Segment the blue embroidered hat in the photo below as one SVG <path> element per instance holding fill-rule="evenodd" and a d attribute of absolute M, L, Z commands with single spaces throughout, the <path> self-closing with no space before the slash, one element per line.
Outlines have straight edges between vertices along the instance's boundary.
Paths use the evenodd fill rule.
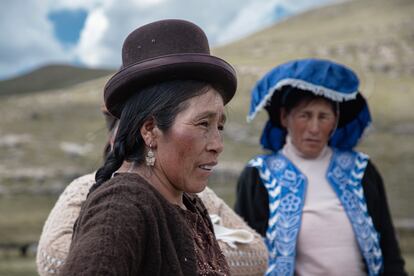
<path fill-rule="evenodd" d="M 247 119 L 248 122 L 252 121 L 258 112 L 264 108 L 268 111 L 270 117 L 264 128 L 261 138 L 261 143 L 264 148 L 271 150 L 275 152 L 282 148 L 285 140 L 286 132 L 280 123 L 280 108 L 282 104 L 284 95 L 289 91 L 296 91 L 307 92 L 322 96 L 339 104 L 339 118 L 338 125 L 331 137 L 329 141 L 330 146 L 341 149 L 349 150 L 355 147 L 367 126 L 371 123 L 371 118 L 367 102 L 358 90 L 359 84 L 359 79 L 353 71 L 345 66 L 328 60 L 318 59 L 302 59 L 288 62 L 278 66 L 269 71 L 262 79 L 258 81 L 252 91 L 250 109 Z"/>

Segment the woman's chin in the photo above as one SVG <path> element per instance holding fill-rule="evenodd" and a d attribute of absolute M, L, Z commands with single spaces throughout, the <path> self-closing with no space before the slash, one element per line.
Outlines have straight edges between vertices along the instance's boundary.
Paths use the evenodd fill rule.
<path fill-rule="evenodd" d="M 192 193 L 199 193 L 203 191 L 205 190 L 203 189 L 205 189 L 207 185 L 207 180 L 206 182 L 200 183 L 199 183 L 196 185 L 189 187 L 189 189 L 185 192 Z"/>

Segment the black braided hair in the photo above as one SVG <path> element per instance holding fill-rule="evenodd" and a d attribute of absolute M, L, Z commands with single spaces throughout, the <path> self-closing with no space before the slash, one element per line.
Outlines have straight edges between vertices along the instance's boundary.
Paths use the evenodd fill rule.
<path fill-rule="evenodd" d="M 108 139 L 104 147 L 103 154 L 103 160 L 105 160 L 108 158 L 112 148 L 111 141 L 111 140 L 114 136 L 119 122 L 119 120 L 107 111 L 105 110 L 101 113 L 103 113 L 105 119 L 106 125 L 108 132 Z"/>
<path fill-rule="evenodd" d="M 114 172 L 120 168 L 124 161 L 133 162 L 140 164 L 144 161 L 145 144 L 140 133 L 140 129 L 145 121 L 152 118 L 160 130 L 164 132 L 168 131 L 172 125 L 178 113 L 187 107 L 186 101 L 191 98 L 206 93 L 211 86 L 209 83 L 190 80 L 176 80 L 162 83 L 147 87 L 134 94 L 125 104 L 122 111 L 113 147 L 102 167 L 99 168 L 95 176 L 96 183 L 90 188 L 90 193 L 110 178 Z"/>

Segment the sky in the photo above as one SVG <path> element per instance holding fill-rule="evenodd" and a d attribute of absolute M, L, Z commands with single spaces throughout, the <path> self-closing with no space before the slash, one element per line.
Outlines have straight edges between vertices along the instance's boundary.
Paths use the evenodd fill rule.
<path fill-rule="evenodd" d="M 241 38 L 290 16 L 312 8 L 330 3 L 336 0 L 41 0 L 1 0 L 0 8 L 0 80 L 11 78 L 47 64 L 70 64 L 95 68 L 106 68 L 117 69 L 121 64 L 121 50 L 123 41 L 128 34 L 136 28 L 144 24 L 157 20 L 169 18 L 178 18 L 191 21 L 200 26 L 206 33 L 212 47 L 222 45 Z"/>

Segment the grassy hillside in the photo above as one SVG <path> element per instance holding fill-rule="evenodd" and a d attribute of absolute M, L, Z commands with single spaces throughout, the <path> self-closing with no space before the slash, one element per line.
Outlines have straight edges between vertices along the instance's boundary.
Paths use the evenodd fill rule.
<path fill-rule="evenodd" d="M 75 84 L 111 74 L 113 70 L 95 69 L 90 69 L 65 65 L 49 65 L 37 69 L 26 74 L 6 80 L 0 81 L 0 96 L 26 93 L 36 91 L 42 91 L 55 89 L 59 89 L 75 85 Z"/>
<path fill-rule="evenodd" d="M 368 99 L 374 120 L 373 128 L 358 148 L 369 154 L 380 170 L 385 181 L 392 212 L 396 219 L 414 219 L 412 198 L 414 194 L 414 187 L 411 182 L 414 178 L 414 114 L 412 106 L 414 97 L 414 0 L 356 0 L 307 12 L 224 47 L 213 49 L 214 53 L 234 64 L 239 75 L 239 90 L 228 108 L 228 121 L 225 132 L 225 150 L 221 158 L 221 166 L 234 176 L 252 156 L 260 152 L 258 139 L 267 114 L 262 113 L 252 124 L 247 125 L 245 121 L 251 88 L 259 77 L 273 66 L 294 58 L 314 57 L 334 59 L 355 69 L 361 78 L 361 89 Z M 21 79 L 14 84 L 24 87 L 21 94 L 13 93 L 1 98 L 0 105 L 1 118 L 0 123 L 0 199 L 2 203 L 0 210 L 0 236 L 15 241 L 33 240 L 38 236 L 43 222 L 56 196 L 70 180 L 77 176 L 94 170 L 101 164 L 101 153 L 106 135 L 102 117 L 99 111 L 102 98 L 102 89 L 109 76 L 103 73 L 102 77 L 63 88 L 35 93 L 22 93 L 32 90 L 28 79 Z M 231 205 L 234 199 L 235 178 L 229 177 L 222 181 L 213 181 L 214 189 Z M 29 218 L 20 214 L 25 209 L 14 206 L 28 206 L 34 215 Z M 27 195 L 28 191 L 40 195 L 29 201 Z M 52 80 L 50 72 L 43 75 Z M 42 199 L 46 194 L 52 194 L 46 200 Z M 55 85 L 64 84 L 56 79 Z M 48 84 L 45 89 L 54 87 Z"/>

